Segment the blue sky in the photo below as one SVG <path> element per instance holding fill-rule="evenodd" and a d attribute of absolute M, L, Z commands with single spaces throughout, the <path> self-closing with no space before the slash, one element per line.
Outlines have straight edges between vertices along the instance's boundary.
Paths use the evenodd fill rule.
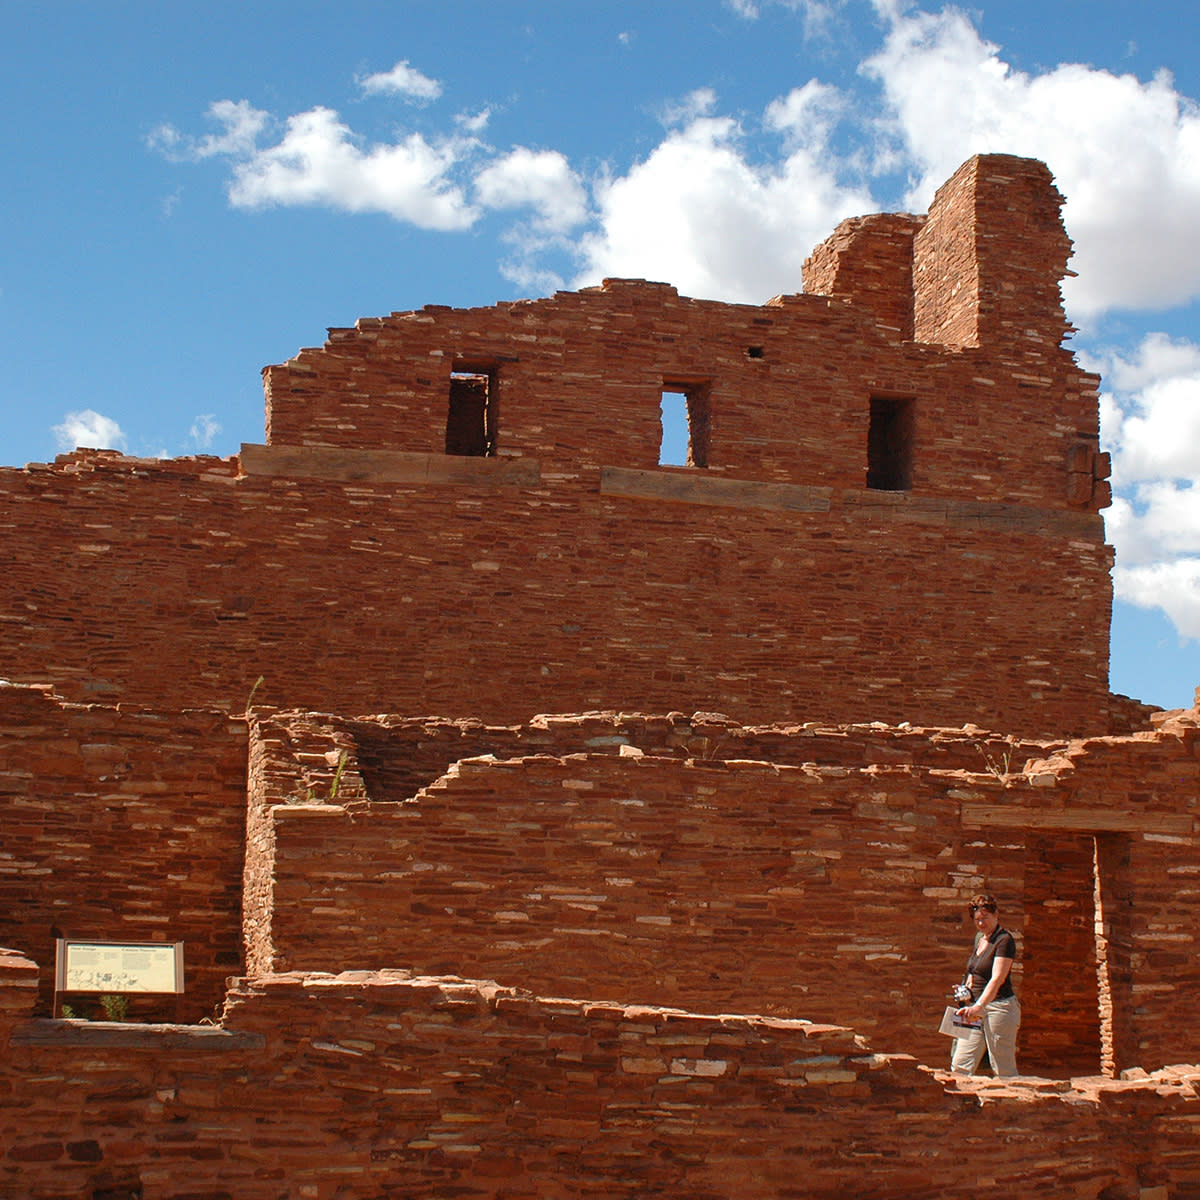
<path fill-rule="evenodd" d="M 433 302 L 471 307 L 625 274 L 667 280 L 688 295 L 757 302 L 800 287 L 800 263 L 845 215 L 926 208 L 934 187 L 971 153 L 997 151 L 1044 158 L 1065 194 L 1079 277 L 1064 287 L 1080 359 L 1104 375 L 1103 438 L 1114 455 L 1116 501 L 1106 520 L 1117 553 L 1112 688 L 1167 707 L 1189 705 L 1200 678 L 1200 60 L 1195 1 L 1006 0 L 956 8 L 878 0 L 649 0 L 639 2 L 396 0 L 386 3 L 0 2 L 0 95 L 10 116 L 0 131 L 0 464 L 46 461 L 75 444 L 108 445 L 135 455 L 227 454 L 264 437 L 260 368 L 324 340 L 326 327 Z"/>

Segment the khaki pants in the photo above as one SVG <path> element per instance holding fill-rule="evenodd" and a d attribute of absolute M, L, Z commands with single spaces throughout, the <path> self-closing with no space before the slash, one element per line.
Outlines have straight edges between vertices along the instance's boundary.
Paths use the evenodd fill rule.
<path fill-rule="evenodd" d="M 1019 1002 L 1015 995 L 1006 999 L 994 1001 L 985 1007 L 981 1030 L 971 1032 L 967 1037 L 954 1039 L 951 1066 L 955 1074 L 973 1075 L 981 1062 L 985 1045 L 995 1076 L 1011 1076 L 1017 1074 L 1015 1051 L 1021 1016 Z"/>

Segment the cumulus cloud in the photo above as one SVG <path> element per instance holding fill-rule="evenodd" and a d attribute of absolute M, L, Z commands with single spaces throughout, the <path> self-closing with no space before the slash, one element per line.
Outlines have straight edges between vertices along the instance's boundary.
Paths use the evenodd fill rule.
<path fill-rule="evenodd" d="M 492 209 L 530 208 L 535 212 L 535 223 L 547 230 L 565 231 L 583 222 L 587 215 L 587 194 L 579 178 L 572 170 L 566 157 L 557 151 L 535 151 L 521 147 L 493 161 L 477 175 L 474 182 L 477 199 L 484 207 Z"/>
<path fill-rule="evenodd" d="M 1104 374 L 1108 387 L 1105 400 L 1106 432 L 1114 448 L 1114 466 L 1119 480 L 1127 485 L 1162 479 L 1200 480 L 1200 347 L 1188 341 L 1175 341 L 1158 332 L 1147 336 L 1130 359 L 1112 350 L 1105 357 Z"/>
<path fill-rule="evenodd" d="M 1113 453 L 1114 504 L 1106 515 L 1107 535 L 1118 553 L 1113 585 L 1118 597 L 1139 606 L 1163 608 L 1184 637 L 1200 638 L 1200 345 L 1157 333 L 1147 336 L 1131 355 L 1109 349 L 1085 364 L 1102 372 L 1105 382 L 1101 403 L 1103 440 Z"/>
<path fill-rule="evenodd" d="M 1170 561 L 1131 567 L 1117 567 L 1114 571 L 1114 583 L 1117 596 L 1142 608 L 1160 608 L 1167 614 L 1183 640 L 1200 640 L 1200 557 L 1189 557 Z"/>
<path fill-rule="evenodd" d="M 61 423 L 51 427 L 59 451 L 68 451 L 79 448 L 126 450 L 127 438 L 116 421 L 90 409 L 67 413 Z"/>
<path fill-rule="evenodd" d="M 587 189 L 561 152 L 517 147 L 500 156 L 480 139 L 491 116 L 488 108 L 455 116 L 452 132 L 438 138 L 411 131 L 394 141 L 371 144 L 352 130 L 334 109 L 321 106 L 289 116 L 281 125 L 245 101 L 221 101 L 211 105 L 207 115 L 224 127 L 221 132 L 201 138 L 186 136 L 171 126 L 160 126 L 149 139 L 151 145 L 174 161 L 199 161 L 221 155 L 230 160 L 229 199 L 234 207 L 256 209 L 277 206 L 312 206 L 352 213 L 381 213 L 423 229 L 445 232 L 469 230 L 484 209 L 531 210 L 535 230 L 560 232 L 582 223 L 587 214 Z M 370 76 L 371 90 L 399 89 L 405 81 L 415 89 L 419 85 L 398 66 L 385 76 Z M 467 195 L 473 182 L 475 202 Z"/>
<path fill-rule="evenodd" d="M 685 294 L 759 303 L 776 293 L 801 291 L 801 264 L 817 243 L 825 238 L 840 218 L 873 209 L 872 199 L 866 189 L 842 184 L 835 175 L 819 129 L 813 130 L 805 145 L 795 145 L 777 162 L 755 163 L 745 152 L 742 127 L 729 117 L 696 117 L 680 129 L 671 131 L 649 156 L 622 175 L 600 181 L 595 192 L 600 226 L 581 239 L 580 248 L 586 265 L 575 283 L 591 283 L 604 276 L 648 277 L 674 283 Z M 772 129 L 788 131 L 786 106 L 772 109 L 766 123 Z"/>
<path fill-rule="evenodd" d="M 912 207 L 925 209 L 935 187 L 972 153 L 1001 152 L 1041 158 L 1050 165 L 1066 198 L 1065 220 L 1076 245 L 1078 279 L 1068 280 L 1063 291 L 1073 314 L 1084 320 L 1106 309 L 1164 307 L 1200 295 L 1200 240 L 1193 235 L 1200 204 L 1200 107 L 1179 92 L 1166 71 L 1147 81 L 1078 64 L 1063 64 L 1036 75 L 1018 71 L 1004 61 L 998 47 L 982 39 L 966 14 L 950 7 L 938 13 L 902 13 L 897 4 L 878 0 L 877 6 L 890 25 L 882 49 L 862 66 L 865 73 L 879 82 L 893 122 L 891 129 L 917 180 L 908 198 Z"/>
<path fill-rule="evenodd" d="M 764 122 L 766 128 L 784 134 L 790 147 L 807 149 L 816 152 L 824 151 L 838 121 L 846 115 L 847 101 L 838 89 L 811 79 L 802 86 L 791 90 L 787 95 L 771 102 L 765 111 Z"/>
<path fill-rule="evenodd" d="M 390 71 L 372 74 L 358 79 L 359 86 L 365 94 L 397 94 L 418 102 L 427 102 L 437 99 L 442 93 L 442 83 L 428 77 L 410 65 L 407 60 L 400 60 Z"/>
<path fill-rule="evenodd" d="M 253 208 L 275 205 L 320 205 L 351 212 L 380 212 L 423 228 L 441 230 L 466 229 L 476 220 L 476 211 L 468 202 L 461 185 L 453 181 L 450 174 L 473 143 L 468 139 L 451 138 L 434 145 L 415 132 L 395 143 L 362 147 L 334 110 L 320 107 L 289 117 L 283 137 L 275 145 L 261 148 L 235 165 L 228 196 L 235 206 Z"/>

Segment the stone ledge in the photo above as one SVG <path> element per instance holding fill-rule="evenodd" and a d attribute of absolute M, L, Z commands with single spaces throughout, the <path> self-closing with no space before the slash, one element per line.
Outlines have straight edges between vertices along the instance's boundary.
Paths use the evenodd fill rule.
<path fill-rule="evenodd" d="M 168 1050 L 183 1051 L 224 1052 L 263 1049 L 266 1043 L 264 1035 L 230 1031 L 214 1026 L 192 1026 L 173 1024 L 147 1024 L 38 1019 L 14 1026 L 9 1040 L 11 1045 L 47 1048 L 113 1048 L 158 1051 Z"/>
<path fill-rule="evenodd" d="M 368 450 L 326 446 L 267 445 L 242 443 L 239 457 L 241 472 L 246 475 L 274 478 L 303 478 L 338 483 L 467 484 L 475 486 L 538 486 L 542 480 L 538 461 L 530 458 L 489 458 L 388 450 Z"/>

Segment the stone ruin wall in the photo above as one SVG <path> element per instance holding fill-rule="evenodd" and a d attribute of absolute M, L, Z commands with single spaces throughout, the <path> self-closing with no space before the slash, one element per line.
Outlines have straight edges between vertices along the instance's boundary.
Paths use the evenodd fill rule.
<path fill-rule="evenodd" d="M 1196 713 L 1157 718 L 1106 688 L 1111 555 L 1098 513 L 1110 499 L 1097 438 L 1097 379 L 1074 364 L 1057 288 L 1069 253 L 1048 171 L 1029 161 L 987 155 L 963 166 L 924 217 L 885 215 L 845 222 L 806 265 L 806 292 L 757 307 L 690 300 L 641 280 L 476 311 L 435 308 L 362 321 L 265 373 L 268 442 L 228 459 L 139 460 L 87 451 L 0 474 L 0 520 L 14 560 L 0 580 L 3 673 L 22 686 L 0 686 L 0 793 L 8 826 L 0 868 L 0 1058 L 0 1184 L 32 1195 L 173 1196 L 183 1178 L 208 1195 L 336 1197 L 474 1189 L 486 1195 L 757 1195 L 846 1195 L 943 1196 L 962 1188 L 960 1137 L 977 1146 L 976 1196 L 1044 1189 L 1150 1200 L 1200 1190 L 1194 1061 L 1191 1014 L 1199 756 Z M 1022 943 L 1023 1063 L 1059 1077 L 1008 1084 L 952 1080 L 928 1067 L 947 1053 L 932 1028 L 967 941 L 962 901 L 982 885 L 1002 893 Z M 222 1012 L 215 1027 L 119 1028 L 45 1021 L 54 930 L 118 939 L 185 939 L 191 1020 Z M 660 466 L 658 404 L 666 389 L 689 396 L 692 465 Z M 876 411 L 897 418 L 909 488 L 872 486 Z M 1064 986 L 1058 960 L 1088 964 Z"/>
<path fill-rule="evenodd" d="M 605 715 L 542 720 L 522 729 L 462 729 L 476 755 L 437 769 L 456 731 L 437 722 L 335 721 L 279 713 L 256 721 L 246 876 L 270 892 L 270 908 L 247 901 L 247 956 L 251 972 L 404 966 L 417 972 L 487 978 L 546 994 L 669 1004 L 694 1010 L 760 1012 L 851 1024 L 881 1050 L 939 1062 L 945 1046 L 928 1021 L 960 971 L 965 899 L 984 886 L 1006 896 L 1004 919 L 1022 941 L 1019 986 L 1026 1017 L 1021 1063 L 1029 1073 L 1058 1076 L 1180 1063 L 1195 1053 L 1185 1014 L 1198 973 L 1186 956 L 1186 929 L 1200 884 L 1195 863 L 1200 750 L 1195 714 L 1176 716 L 1152 734 L 1060 744 L 1008 742 L 980 732 L 873 729 L 742 729 L 711 715 L 671 719 Z M 405 801 L 388 784 L 409 768 L 420 733 L 435 773 Z M 332 763 L 343 764 L 332 803 Z M 775 759 L 756 757 L 769 742 Z"/>
<path fill-rule="evenodd" d="M 8 1044 L 5 1071 L 17 1103 L 0 1103 L 0 1185 L 30 1197 L 105 1196 L 161 1200 L 187 1193 L 258 1200 L 469 1194 L 516 1200 L 600 1195 L 715 1200 L 729 1196 L 841 1198 L 848 1194 L 927 1200 L 961 1193 L 963 1144 L 971 1146 L 972 1195 L 988 1200 L 1035 1194 L 1103 1196 L 1110 1200 L 1161 1200 L 1192 1195 L 1200 1185 L 1195 1149 L 1200 1074 L 1193 1068 L 1138 1074 L 1127 1080 L 958 1080 L 901 1056 L 880 1055 L 848 1028 L 793 1020 L 535 997 L 528 993 L 452 978 L 409 978 L 404 972 L 278 975 L 234 981 L 220 1028 L 59 1026 L 28 1020 L 36 967 L 18 956 L 0 953 L 0 1044 Z"/>
<path fill-rule="evenodd" d="M 878 1049 L 936 1062 L 945 1049 L 931 1022 L 961 966 L 964 900 L 984 885 L 1006 896 L 1005 919 L 1022 940 L 1023 1061 L 1029 1071 L 1056 1076 L 1168 1066 L 1193 1054 L 1186 1009 L 1200 981 L 1187 953 L 1189 913 L 1197 898 L 1196 819 L 1200 755 L 1195 715 L 1170 718 L 1154 733 L 1069 743 L 1020 742 L 971 730 L 744 728 L 717 716 L 547 718 L 519 728 L 395 717 L 352 720 L 258 711 L 251 722 L 249 807 L 243 778 L 246 726 L 219 713 L 194 713 L 163 739 L 164 715 L 61 703 L 41 689 L 0 688 L 7 728 L 27 731 L 0 759 L 0 786 L 18 854 L 0 876 L 7 943 L 43 966 L 40 1012 L 48 1012 L 54 927 L 69 936 L 187 941 L 190 1018 L 211 1016 L 228 974 L 396 968 L 485 979 L 546 994 L 684 1007 L 696 1011 L 750 1011 L 853 1024 Z"/>
<path fill-rule="evenodd" d="M 141 932 L 127 916 L 152 877 L 156 901 L 208 907 L 212 941 L 227 945 L 244 845 L 248 978 L 232 980 L 216 1026 L 121 1026 L 36 1020 L 49 962 L 41 955 L 0 954 L 0 1187 L 24 1196 L 178 1195 L 179 1186 L 242 1197 L 440 1196 L 457 1187 L 496 1197 L 606 1195 L 789 1196 L 801 1169 L 807 1196 L 846 1195 L 942 1197 L 961 1185 L 960 1138 L 975 1144 L 976 1193 L 996 1197 L 1018 1190 L 1163 1200 L 1199 1187 L 1197 1069 L 1166 1065 L 1194 1058 L 1189 1008 L 1200 981 L 1188 948 L 1197 887 L 1200 712 L 1160 719 L 1154 732 L 1070 743 L 1017 741 L 970 729 L 741 727 L 717 714 L 544 718 L 520 727 L 383 716 L 354 719 L 257 709 L 250 723 L 249 837 L 242 838 L 233 786 L 203 786 L 245 755 L 246 729 L 222 714 L 198 714 L 163 738 L 164 715 L 62 703 L 43 689 L 1 688 L 6 724 L 53 748 L 54 763 L 30 778 L 25 754 L 5 760 L 0 787 L 21 799 L 23 860 L 0 876 L 4 911 L 39 916 L 103 894 L 117 936 Z M 930 1031 L 968 940 L 962 901 L 984 881 L 979 854 L 1022 943 L 1023 1066 L 1052 1078 L 955 1081 L 939 1070 L 947 1044 Z M 1094 959 L 1096 882 L 1104 899 L 1105 992 L 1064 993 L 1062 963 Z M 188 934 L 189 964 L 206 960 L 200 924 Z M 124 810 L 137 833 L 95 834 Z M 115 768 L 122 807 L 95 786 Z M 204 852 L 179 842 L 205 820 Z M 265 886 L 272 899 L 264 927 L 253 903 Z M 115 878 L 114 854 L 139 870 Z M 418 771 L 428 781 L 399 801 Z"/>
<path fill-rule="evenodd" d="M 463 713 L 494 722 L 524 720 L 536 713 L 606 708 L 617 695 L 646 710 L 728 710 L 744 721 L 872 719 L 982 725 L 1027 733 L 1107 732 L 1114 720 L 1107 689 L 1108 551 L 1088 514 L 1053 513 L 1031 530 L 1026 510 L 942 505 L 927 510 L 885 492 L 834 498 L 829 512 L 804 514 L 723 496 L 671 503 L 650 497 L 472 483 L 412 485 L 239 475 L 237 462 L 131 463 L 83 455 L 47 469 L 0 473 L 0 508 L 25 532 L 0 583 L 10 679 L 51 682 L 73 700 L 241 709 L 260 674 L 264 701 L 315 710 Z M 885 606 L 862 604 L 864 594 L 889 598 Z"/>
<path fill-rule="evenodd" d="M 210 1019 L 223 997 L 226 978 L 240 972 L 243 961 L 241 916 L 245 821 L 247 724 L 211 710 L 164 713 L 65 703 L 47 690 L 0 685 L 0 847 L 0 941 L 41 964 L 38 1013 L 48 1016 L 53 989 L 54 943 L 56 936 L 122 941 L 185 941 L 188 1020 Z"/>
<path fill-rule="evenodd" d="M 12 561 L 0 580 L 5 675 L 18 682 L 50 682 L 68 699 L 239 711 L 259 675 L 266 703 L 325 711 L 436 713 L 518 723 L 537 713 L 612 708 L 731 712 L 742 722 L 865 720 L 984 726 L 1028 735 L 1102 733 L 1129 728 L 1107 685 L 1111 555 L 1098 511 L 1108 503 L 1107 463 L 1097 446 L 1097 377 L 1080 370 L 1066 347 L 1058 281 L 1070 246 L 1057 215 L 1060 198 L 1042 164 L 993 156 L 970 163 L 941 191 L 928 219 L 886 216 L 846 223 L 814 256 L 810 285 L 830 292 L 779 297 L 761 307 L 689 300 L 667 285 L 630 281 L 483 309 L 424 308 L 331 331 L 329 341 L 265 372 L 269 445 L 244 447 L 236 458 L 155 462 L 87 451 L 0 474 L 0 528 L 11 532 Z M 659 467 L 661 394 L 670 387 L 689 394 L 694 466 Z M 912 424 L 890 451 L 911 477 L 909 490 L 868 485 L 878 414 Z M 453 398 L 478 418 L 479 388 L 489 394 L 488 440 L 471 454 L 446 452 L 464 432 L 447 413 Z M 971 329 L 942 312 L 968 288 L 989 301 Z M 965 236 L 980 261 L 961 262 Z"/>

